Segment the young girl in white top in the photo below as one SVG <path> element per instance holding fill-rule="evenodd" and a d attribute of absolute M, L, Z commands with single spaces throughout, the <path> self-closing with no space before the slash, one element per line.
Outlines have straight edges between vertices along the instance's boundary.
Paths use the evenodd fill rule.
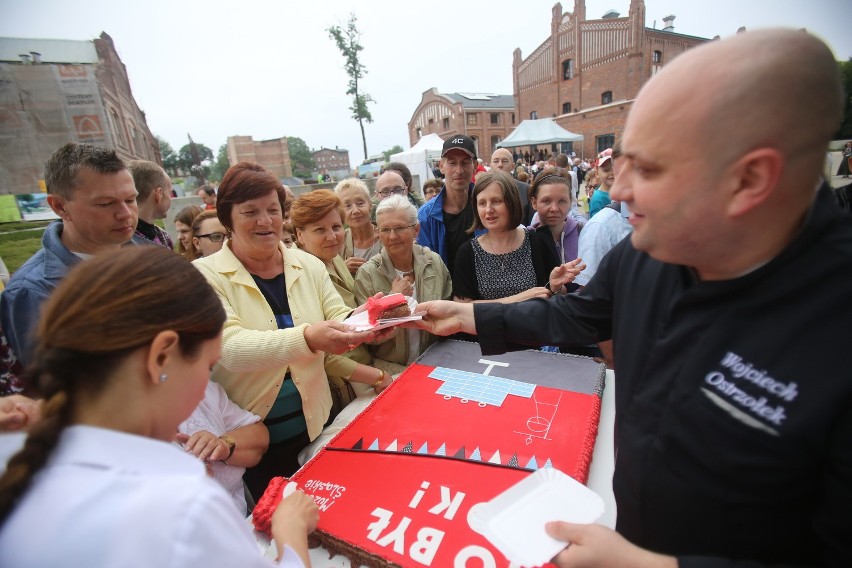
<path fill-rule="evenodd" d="M 210 369 L 219 356 L 225 309 L 200 272 L 177 255 L 160 247 L 127 247 L 83 262 L 69 273 L 45 305 L 38 330 L 38 347 L 28 372 L 44 398 L 41 420 L 31 428 L 23 448 L 9 460 L 5 474 L 0 479 L 0 567 L 60 566 L 70 561 L 79 566 L 267 566 L 248 526 L 220 485 L 206 474 L 202 461 L 173 444 L 179 426 L 203 399 Z M 308 566 L 307 534 L 315 528 L 319 513 L 311 498 L 299 492 L 284 500 L 273 517 L 272 528 L 282 566 L 294 567 Z M 191 301 L 173 291 L 181 288 L 195 290 Z"/>

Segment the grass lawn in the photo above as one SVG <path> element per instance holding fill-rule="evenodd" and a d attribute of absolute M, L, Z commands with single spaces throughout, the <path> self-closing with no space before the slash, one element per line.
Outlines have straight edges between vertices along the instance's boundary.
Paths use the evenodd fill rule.
<path fill-rule="evenodd" d="M 15 272 L 18 268 L 36 252 L 42 247 L 41 241 L 43 232 L 43 226 L 36 230 L 22 230 L 0 234 L 0 255 L 9 270 L 10 274 Z M 13 222 L 8 224 L 0 224 L 0 233 L 5 230 L 7 225 L 13 225 Z M 31 222 L 24 225 L 31 226 Z"/>
<path fill-rule="evenodd" d="M 39 220 L 37 221 L 17 221 L 0 223 L 0 233 L 3 233 L 28 229 L 44 228 L 53 221 L 51 220 Z"/>

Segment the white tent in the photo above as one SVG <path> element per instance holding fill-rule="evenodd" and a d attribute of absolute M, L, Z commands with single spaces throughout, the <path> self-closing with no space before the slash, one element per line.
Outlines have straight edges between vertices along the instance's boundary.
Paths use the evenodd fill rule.
<path fill-rule="evenodd" d="M 432 133 L 421 137 L 416 144 L 409 149 L 403 152 L 391 155 L 391 161 L 404 163 L 411 171 L 412 175 L 418 175 L 421 187 L 416 190 L 422 191 L 422 184 L 428 179 L 433 177 L 431 166 L 432 161 L 439 159 L 443 148 L 444 141 L 436 134 Z"/>
<path fill-rule="evenodd" d="M 573 133 L 559 126 L 550 117 L 541 119 L 531 119 L 523 120 L 511 134 L 497 144 L 498 147 L 509 147 L 530 146 L 555 143 L 581 141 L 585 139 L 583 135 Z"/>

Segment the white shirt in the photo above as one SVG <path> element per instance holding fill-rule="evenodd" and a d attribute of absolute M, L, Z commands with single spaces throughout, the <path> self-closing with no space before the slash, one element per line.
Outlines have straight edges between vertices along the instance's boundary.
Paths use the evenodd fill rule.
<path fill-rule="evenodd" d="M 409 355 L 407 363 L 408 364 L 412 363 L 420 354 L 420 330 L 415 328 L 410 328 L 404 331 L 408 334 Z M 417 281 L 413 284 L 411 297 L 416 303 L 417 299 Z M 397 277 L 402 278 L 404 277 L 405 272 L 395 269 Z"/>
<path fill-rule="evenodd" d="M 573 282 L 581 286 L 585 286 L 595 274 L 602 259 L 615 245 L 632 232 L 632 227 L 617 210 L 605 207 L 586 223 L 583 229 L 580 233 L 578 245 L 578 255 L 587 266 L 577 277 Z"/>
<path fill-rule="evenodd" d="M 121 567 L 167 566 L 171 568 L 209 566 L 269 567 L 271 563 L 262 557 L 250 529 L 219 484 L 207 476 L 203 464 L 172 444 L 111 430 L 79 425 L 66 428 L 46 465 L 36 476 L 31 486 L 0 532 L 0 566 L 33 568 L 62 566 Z M 281 566 L 304 567 L 292 549 L 285 548 Z"/>
<path fill-rule="evenodd" d="M 202 430 L 208 431 L 215 435 L 220 436 L 241 427 L 253 424 L 260 421 L 260 417 L 239 407 L 229 399 L 221 385 L 212 381 L 208 381 L 204 398 L 191 416 L 179 426 L 178 431 L 185 434 L 189 435 Z M 242 478 L 245 471 L 244 467 L 227 464 L 223 461 L 215 461 L 210 463 L 213 473 L 213 478 L 221 484 L 230 495 L 241 516 L 246 514 L 246 503 Z"/>

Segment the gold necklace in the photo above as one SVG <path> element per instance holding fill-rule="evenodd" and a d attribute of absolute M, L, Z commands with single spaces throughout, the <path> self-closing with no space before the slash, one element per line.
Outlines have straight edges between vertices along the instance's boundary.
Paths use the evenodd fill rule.
<path fill-rule="evenodd" d="M 505 255 L 513 251 L 509 251 L 505 253 L 498 253 L 494 245 L 491 241 L 490 236 L 490 231 L 486 235 L 489 245 L 492 249 L 492 254 L 496 256 L 500 259 L 501 267 L 501 271 L 505 271 Z M 512 237 L 512 241 L 509 246 L 511 246 L 516 238 L 516 233 L 514 233 Z"/>

